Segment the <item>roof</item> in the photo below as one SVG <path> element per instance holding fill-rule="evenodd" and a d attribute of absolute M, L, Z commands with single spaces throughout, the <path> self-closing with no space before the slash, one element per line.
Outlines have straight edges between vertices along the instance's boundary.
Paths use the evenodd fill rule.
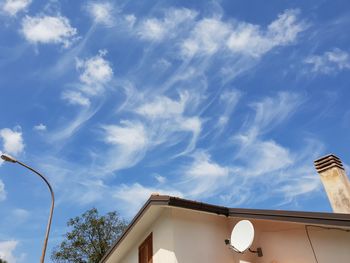
<path fill-rule="evenodd" d="M 350 214 L 315 212 L 286 211 L 280 210 L 245 209 L 237 208 L 231 208 L 203 203 L 165 195 L 151 195 L 144 205 L 139 211 L 130 223 L 124 232 L 99 262 L 105 262 L 113 252 L 129 233 L 137 222 L 141 219 L 146 210 L 151 206 L 158 206 L 156 205 L 181 208 L 204 212 L 231 217 L 245 218 L 280 221 L 300 223 L 315 225 L 320 225 L 343 226 L 350 227 Z"/>

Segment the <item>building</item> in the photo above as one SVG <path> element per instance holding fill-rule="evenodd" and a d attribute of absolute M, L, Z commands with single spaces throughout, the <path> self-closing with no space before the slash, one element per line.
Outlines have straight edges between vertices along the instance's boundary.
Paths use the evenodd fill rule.
<path fill-rule="evenodd" d="M 212 263 L 216 262 L 239 263 L 296 263 L 304 263 L 311 262 L 324 263 L 329 262 L 350 263 L 350 214 L 344 213 L 323 213 L 244 209 L 238 209 L 212 205 L 164 195 L 152 195 L 132 221 L 127 229 L 100 262 L 107 263 Z M 235 252 L 225 244 L 225 239 L 229 238 L 232 229 L 236 223 L 243 219 L 249 219 L 255 227 L 255 238 L 250 250 L 255 251 L 261 247 L 263 256 L 259 257 L 257 253 L 247 251 L 243 253 Z M 345 209 L 338 203 L 337 187 L 341 188 L 341 197 L 345 196 L 350 193 L 346 192 L 346 187 L 338 182 L 336 176 L 342 176 L 346 173 L 335 173 L 333 169 L 344 170 L 339 159 L 333 155 L 329 155 L 315 162 L 316 168 L 322 177 L 325 171 L 332 176 L 331 190 L 327 190 L 327 195 L 337 200 L 336 209 Z M 326 180 L 322 179 L 326 190 L 328 186 Z M 348 200 L 342 198 L 342 203 L 346 206 Z M 349 183 L 345 174 L 345 182 Z"/>

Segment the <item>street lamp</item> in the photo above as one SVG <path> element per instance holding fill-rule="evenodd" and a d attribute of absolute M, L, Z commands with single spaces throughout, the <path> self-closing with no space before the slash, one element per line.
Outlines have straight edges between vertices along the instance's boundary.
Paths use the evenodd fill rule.
<path fill-rule="evenodd" d="M 44 261 L 47 245 L 49 234 L 51 226 L 52 217 L 54 208 L 54 193 L 52 188 L 47 179 L 41 174 L 32 168 L 25 164 L 19 161 L 8 155 L 3 154 L 1 157 L 4 161 L 12 162 L 13 163 L 17 163 L 26 168 L 30 170 L 42 178 L 47 185 L 50 191 L 52 200 L 51 205 L 50 213 L 48 222 L 46 232 L 44 243 L 41 256 L 40 263 L 44 263 Z"/>

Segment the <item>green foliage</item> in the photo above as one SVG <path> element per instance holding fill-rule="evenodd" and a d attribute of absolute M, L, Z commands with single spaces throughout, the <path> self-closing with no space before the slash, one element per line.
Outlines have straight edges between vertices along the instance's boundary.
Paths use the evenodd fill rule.
<path fill-rule="evenodd" d="M 121 219 L 116 212 L 111 212 L 103 216 L 99 216 L 97 209 L 94 208 L 87 211 L 80 216 L 70 219 L 67 224 L 72 230 L 66 233 L 64 241 L 52 251 L 51 259 L 55 262 L 64 263 L 98 263 L 104 255 L 122 233 L 125 229 L 127 225 L 124 220 Z"/>
<path fill-rule="evenodd" d="M 0 258 L 0 263 L 6 263 L 8 262 Z"/>

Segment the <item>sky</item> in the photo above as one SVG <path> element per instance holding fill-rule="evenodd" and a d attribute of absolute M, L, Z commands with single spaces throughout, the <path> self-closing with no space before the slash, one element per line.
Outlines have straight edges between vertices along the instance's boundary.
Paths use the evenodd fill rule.
<path fill-rule="evenodd" d="M 51 249 L 62 241 L 68 220 L 95 206 L 102 214 L 115 210 L 128 221 L 153 192 L 232 207 L 332 212 L 322 185 L 313 165 L 314 160 L 331 152 L 339 156 L 347 169 L 350 162 L 350 103 L 350 34 L 350 2 L 346 0 L 249 1 L 227 0 L 200 1 L 194 0 L 142 1 L 0 0 L 0 152 L 9 154 L 43 173 L 52 184 L 56 197 L 56 205 L 46 260 L 50 262 Z M 0 162 L 0 256 L 12 263 L 37 262 L 40 256 L 50 204 L 49 190 L 38 177 L 18 165 Z"/>

